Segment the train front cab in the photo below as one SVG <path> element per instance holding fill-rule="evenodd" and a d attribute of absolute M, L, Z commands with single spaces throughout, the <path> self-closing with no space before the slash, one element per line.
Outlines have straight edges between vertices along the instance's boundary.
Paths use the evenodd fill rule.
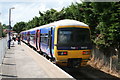
<path fill-rule="evenodd" d="M 76 67 L 85 66 L 89 60 L 91 53 L 91 46 L 90 35 L 90 31 L 89 27 L 79 26 L 59 26 L 57 27 L 56 28 L 55 33 L 54 50 L 54 54 L 56 59 L 56 63 L 63 66 Z"/>

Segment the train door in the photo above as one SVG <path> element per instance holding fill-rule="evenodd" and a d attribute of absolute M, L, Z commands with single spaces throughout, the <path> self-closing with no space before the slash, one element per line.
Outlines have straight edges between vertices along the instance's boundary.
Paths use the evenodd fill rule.
<path fill-rule="evenodd" d="M 27 42 L 29 45 L 30 41 L 30 32 L 28 32 L 27 35 Z"/>
<path fill-rule="evenodd" d="M 38 30 L 38 50 L 41 51 L 40 45 L 41 47 L 40 43 L 41 41 L 41 35 L 40 34 L 41 32 L 42 31 Z"/>
<path fill-rule="evenodd" d="M 53 60 L 52 47 L 52 28 L 51 28 L 48 33 L 48 44 L 50 51 L 51 59 Z"/>
<path fill-rule="evenodd" d="M 24 34 L 22 33 L 21 32 L 22 37 L 21 38 L 23 42 L 23 40 Z"/>
<path fill-rule="evenodd" d="M 36 30 L 35 37 L 35 41 L 37 51 L 38 49 L 38 31 L 40 30 Z"/>

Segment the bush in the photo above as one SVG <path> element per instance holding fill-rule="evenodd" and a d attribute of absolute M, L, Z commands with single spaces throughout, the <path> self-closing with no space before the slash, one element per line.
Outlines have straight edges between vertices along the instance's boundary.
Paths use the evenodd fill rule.
<path fill-rule="evenodd" d="M 2 37 L 6 37 L 7 36 L 6 33 L 3 32 L 2 35 Z"/>

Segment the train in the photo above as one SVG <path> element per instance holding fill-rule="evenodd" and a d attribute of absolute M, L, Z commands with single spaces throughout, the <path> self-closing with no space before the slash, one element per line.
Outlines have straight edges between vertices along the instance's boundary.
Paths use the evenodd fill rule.
<path fill-rule="evenodd" d="M 90 60 L 91 52 L 92 48 L 91 39 L 91 34 L 90 27 L 86 24 L 82 22 L 74 20 L 68 19 L 64 19 L 62 20 L 56 21 L 52 23 L 37 27 L 24 31 L 23 30 L 20 34 L 23 42 L 24 42 L 29 45 L 33 47 L 48 59 L 49 59 L 53 62 L 59 65 L 65 66 L 78 68 L 78 67 L 82 66 L 86 66 L 88 61 Z"/>

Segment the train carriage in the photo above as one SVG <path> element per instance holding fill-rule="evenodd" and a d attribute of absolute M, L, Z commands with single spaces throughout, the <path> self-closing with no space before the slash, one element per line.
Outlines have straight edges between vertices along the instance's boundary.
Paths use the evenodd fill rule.
<path fill-rule="evenodd" d="M 53 23 L 38 27 L 25 31 L 21 32 L 21 34 L 23 37 L 23 41 L 27 42 L 28 43 L 32 46 L 36 48 L 36 50 L 45 53 L 43 54 L 52 60 L 53 60 L 58 64 L 73 67 L 77 67 L 86 65 L 87 61 L 89 61 L 89 58 L 91 54 L 92 44 L 91 46 L 90 32 L 90 28 L 85 24 L 81 22 L 74 20 L 64 19 L 66 20 L 62 20 L 54 22 Z"/>

